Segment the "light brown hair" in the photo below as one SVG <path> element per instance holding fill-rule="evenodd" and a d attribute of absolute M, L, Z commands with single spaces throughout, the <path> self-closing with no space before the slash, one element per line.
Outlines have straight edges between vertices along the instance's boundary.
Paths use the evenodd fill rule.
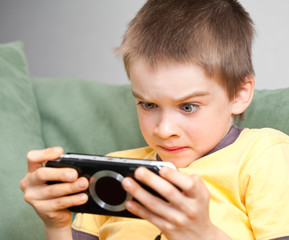
<path fill-rule="evenodd" d="M 121 46 L 117 48 L 117 52 L 122 56 L 128 76 L 130 63 L 136 59 L 141 58 L 148 62 L 151 66 L 156 67 L 162 64 L 178 62 L 179 63 L 192 63 L 197 64 L 203 68 L 210 76 L 218 80 L 226 90 L 230 99 L 234 98 L 235 95 L 244 81 L 246 76 L 254 75 L 254 71 L 251 56 L 254 33 L 253 22 L 249 15 L 239 3 L 235 0 L 148 0 L 130 23 L 123 39 Z"/>

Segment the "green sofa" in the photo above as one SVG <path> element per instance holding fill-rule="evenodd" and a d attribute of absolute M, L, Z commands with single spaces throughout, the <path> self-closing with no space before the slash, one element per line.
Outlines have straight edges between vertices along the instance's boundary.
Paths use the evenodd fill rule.
<path fill-rule="evenodd" d="M 6 44 L 0 44 L 0 152 L 1 156 L 0 167 L 0 214 L 1 218 L 0 231 L 0 239 L 7 240 L 27 239 L 31 240 L 44 239 L 44 233 L 42 223 L 30 205 L 24 202 L 23 194 L 19 188 L 19 183 L 26 171 L 26 153 L 32 149 L 39 149 L 58 145 L 64 147 L 65 152 L 74 152 L 104 154 L 114 151 L 144 146 L 145 142 L 142 137 L 138 125 L 135 107 L 129 84 L 125 85 L 111 85 L 84 79 L 55 79 L 33 78 L 29 75 L 28 65 L 25 56 L 22 42 L 14 42 Z M 246 112 L 244 121 L 235 121 L 240 127 L 272 127 L 289 134 L 289 88 L 273 90 L 257 90 L 250 108 Z"/>

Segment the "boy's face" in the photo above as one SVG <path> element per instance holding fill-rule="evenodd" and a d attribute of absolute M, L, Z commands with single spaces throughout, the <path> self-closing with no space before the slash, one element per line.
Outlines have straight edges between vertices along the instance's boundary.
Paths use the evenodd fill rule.
<path fill-rule="evenodd" d="M 233 103 L 229 100 L 225 90 L 217 81 L 209 78 L 201 68 L 196 65 L 174 64 L 164 65 L 157 68 L 153 68 L 141 60 L 139 60 L 130 65 L 130 77 L 132 85 L 132 90 L 137 102 L 137 109 L 140 127 L 143 135 L 148 144 L 159 154 L 163 161 L 168 161 L 173 163 L 178 167 L 185 167 L 197 159 L 203 156 L 215 147 L 229 131 L 233 121 L 233 115 L 232 111 Z"/>

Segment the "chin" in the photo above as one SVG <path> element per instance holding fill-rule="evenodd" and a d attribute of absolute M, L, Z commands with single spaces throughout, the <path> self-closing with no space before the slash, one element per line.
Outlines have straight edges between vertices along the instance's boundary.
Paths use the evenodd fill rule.
<path fill-rule="evenodd" d="M 200 158 L 200 156 L 198 156 L 195 154 L 189 153 L 191 154 L 174 154 L 162 153 L 158 153 L 161 159 L 166 162 L 170 162 L 174 164 L 177 168 L 184 168 L 188 166 L 193 162 Z"/>

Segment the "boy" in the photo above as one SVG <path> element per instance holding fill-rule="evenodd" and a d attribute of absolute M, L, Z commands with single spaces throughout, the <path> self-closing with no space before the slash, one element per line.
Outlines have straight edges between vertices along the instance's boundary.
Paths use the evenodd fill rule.
<path fill-rule="evenodd" d="M 272 129 L 241 129 L 233 125 L 234 116 L 242 114 L 252 101 L 254 87 L 254 73 L 251 58 L 251 48 L 254 32 L 252 22 L 248 14 L 236 0 L 149 0 L 130 24 L 118 51 L 123 57 L 126 69 L 132 85 L 132 91 L 136 101 L 140 127 L 149 147 L 113 153 L 112 156 L 154 159 L 172 162 L 180 171 L 164 168 L 160 169 L 160 177 L 142 167 L 135 170 L 135 177 L 165 197 L 167 201 L 154 197 L 142 188 L 132 178 L 125 178 L 122 183 L 124 189 L 140 202 L 128 201 L 126 206 L 128 210 L 146 220 L 132 219 L 84 214 L 78 214 L 73 224 L 73 234 L 76 239 L 212 239 L 289 239 L 289 159 L 289 140 L 288 136 Z M 72 239 L 71 224 L 71 214 L 66 208 L 84 203 L 88 200 L 86 194 L 76 194 L 89 187 L 86 178 L 77 178 L 76 172 L 71 169 L 57 169 L 43 168 L 42 163 L 60 156 L 62 149 L 57 148 L 29 152 L 27 156 L 28 162 L 27 174 L 21 183 L 21 188 L 25 193 L 25 200 L 31 204 L 45 223 L 47 239 Z M 63 184 L 48 186 L 46 181 L 63 181 Z"/>

